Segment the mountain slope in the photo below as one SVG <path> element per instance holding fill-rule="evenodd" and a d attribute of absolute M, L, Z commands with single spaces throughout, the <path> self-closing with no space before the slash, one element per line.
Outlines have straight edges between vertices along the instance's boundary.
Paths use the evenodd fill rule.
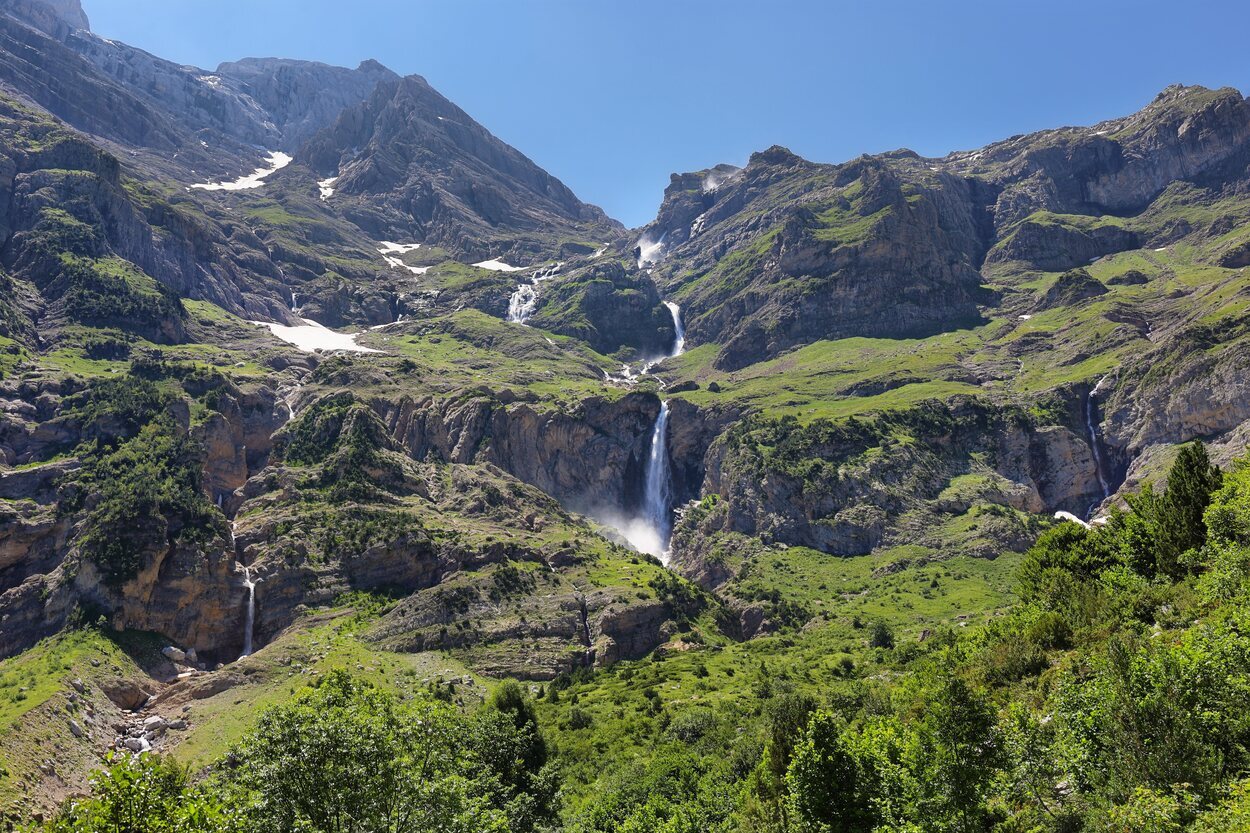
<path fill-rule="evenodd" d="M 335 178 L 335 201 L 348 201 L 347 213 L 363 226 L 399 236 L 405 235 L 471 258 L 511 257 L 523 262 L 544 254 L 562 257 L 591 251 L 621 229 L 600 210 L 579 201 L 568 188 L 511 147 L 503 143 L 415 75 L 394 83 L 381 84 L 367 102 L 344 112 L 336 124 L 312 139 L 297 158 L 322 175 Z"/>

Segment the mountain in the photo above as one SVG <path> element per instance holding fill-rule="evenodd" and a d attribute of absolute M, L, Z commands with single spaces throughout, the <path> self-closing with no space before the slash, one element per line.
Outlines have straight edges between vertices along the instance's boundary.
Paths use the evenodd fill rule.
<path fill-rule="evenodd" d="M 417 77 L 401 77 L 371 60 L 352 69 L 284 59 L 240 59 L 208 72 L 92 34 L 76 2 L 7 1 L 0 5 L 0 807 L 22 822 L 85 787 L 106 750 L 153 747 L 197 766 L 217 765 L 270 704 L 286 702 L 305 683 L 352 671 L 401 703 L 435 697 L 471 710 L 497 687 L 550 738 L 551 768 L 565 779 L 566 829 L 735 829 L 732 815 L 777 810 L 790 761 L 842 759 L 815 751 L 900 711 L 898 766 L 924 769 L 929 662 L 1018 710 L 1065 714 L 1114 636 L 1126 651 L 1206 637 L 1194 622 L 1221 614 L 1245 534 L 1239 492 L 1216 495 L 1193 440 L 1234 478 L 1250 437 L 1250 103 L 1237 90 L 1171 86 L 1133 115 L 927 159 L 904 149 L 837 163 L 807 161 L 781 147 L 673 178 L 648 226 L 627 231 Z M 1043 790 L 1063 818 L 1100 819 L 1144 781 Z M 975 816 L 1036 829 L 1033 800 L 1013 793 Z M 802 736 L 810 711 L 830 699 L 855 720 L 817 737 Z M 1177 531 L 1214 505 L 1218 552 Z M 998 728 L 978 749 L 1051 749 Z M 1184 459 L 1169 498 L 1140 491 Z M 1193 799 L 1193 815 L 1222 801 L 1215 789 Z M 1053 515 L 1102 520 L 1107 535 Z"/>
<path fill-rule="evenodd" d="M 563 258 L 592 253 L 600 241 L 624 231 L 598 209 L 581 202 L 566 186 L 497 138 L 429 86 L 425 80 L 416 76 L 379 86 L 367 100 L 343 113 L 335 124 L 311 139 L 298 158 L 321 176 L 334 179 L 335 200 L 349 203 L 345 210 L 361 225 L 395 237 L 418 239 L 479 261 L 509 256 L 521 262 L 550 254 Z"/>

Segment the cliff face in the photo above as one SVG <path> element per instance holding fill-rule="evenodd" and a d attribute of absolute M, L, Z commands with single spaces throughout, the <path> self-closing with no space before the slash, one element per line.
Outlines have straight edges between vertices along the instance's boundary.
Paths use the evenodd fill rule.
<path fill-rule="evenodd" d="M 1091 449 L 1084 438 L 1063 426 L 1035 424 L 1021 412 L 1000 411 L 971 400 L 896 414 L 870 426 L 843 427 L 818 423 L 805 427 L 759 421 L 754 431 L 733 430 L 717 439 L 706 453 L 703 492 L 717 496 L 711 509 L 689 511 L 677 533 L 679 564 L 694 574 L 715 576 L 703 562 L 717 534 L 734 533 L 776 544 L 808 547 L 835 555 L 860 555 L 901 545 L 941 550 L 952 545 L 959 518 L 989 504 L 999 510 L 981 519 L 979 532 L 960 541 L 961 550 L 990 556 L 1031 542 L 1026 514 L 1060 510 L 1082 513 L 1102 496 Z M 782 448 L 802 448 L 801 457 L 780 453 Z M 761 446 L 778 449 L 761 453 Z"/>

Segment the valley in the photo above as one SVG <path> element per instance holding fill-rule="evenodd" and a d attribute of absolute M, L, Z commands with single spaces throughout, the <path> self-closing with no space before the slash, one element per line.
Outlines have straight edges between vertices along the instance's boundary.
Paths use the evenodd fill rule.
<path fill-rule="evenodd" d="M 267 714 L 358 684 L 393 702 L 440 704 L 472 721 L 506 701 L 531 714 L 546 773 L 561 784 L 542 821 L 508 819 L 514 830 L 1213 830 L 1245 809 L 1242 694 L 1250 392 L 1250 102 L 1236 89 L 1170 86 L 1136 113 L 929 159 L 904 149 L 835 164 L 808 161 L 781 147 L 672 178 L 651 224 L 627 230 L 414 75 L 403 78 L 371 60 L 354 69 L 262 58 L 196 70 L 95 35 L 77 3 L 0 3 L 0 828 L 52 820 L 65 799 L 87 795 L 104 755 L 164 754 L 207 784 L 243 760 Z M 942 707 L 982 720 L 996 753 L 958 813 L 935 762 Z M 872 817 L 838 827 L 800 799 L 846 758 L 870 790 L 829 801 Z M 1212 748 L 1192 772 L 1132 771 L 1123 761 Z M 1169 802 L 1176 827 L 1135 827 L 1114 814 L 1153 797 Z M 1080 685 L 1132 688 L 1158 710 L 1132 712 L 1129 693 L 1081 702 Z M 1165 710 L 1169 697 L 1209 716 L 1199 727 Z M 1128 739 L 1104 740 L 1089 726 L 1116 724 Z"/>

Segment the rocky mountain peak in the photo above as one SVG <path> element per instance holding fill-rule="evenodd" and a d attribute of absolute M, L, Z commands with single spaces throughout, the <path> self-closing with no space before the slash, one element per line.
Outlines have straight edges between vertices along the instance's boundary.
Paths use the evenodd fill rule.
<path fill-rule="evenodd" d="M 335 176 L 338 198 L 367 200 L 379 233 L 403 234 L 481 259 L 503 255 L 516 244 L 528 249 L 521 258 L 548 250 L 541 238 L 549 234 L 606 240 L 620 229 L 599 209 L 581 202 L 564 184 L 493 134 L 428 84 L 424 78 L 414 75 L 380 82 L 366 101 L 345 110 L 332 127 L 323 130 L 304 146 L 297 159 L 323 176 Z"/>
<path fill-rule="evenodd" d="M 803 159 L 785 147 L 778 145 L 774 145 L 769 148 L 752 154 L 747 166 L 769 165 L 789 167 L 805 163 Z"/>

